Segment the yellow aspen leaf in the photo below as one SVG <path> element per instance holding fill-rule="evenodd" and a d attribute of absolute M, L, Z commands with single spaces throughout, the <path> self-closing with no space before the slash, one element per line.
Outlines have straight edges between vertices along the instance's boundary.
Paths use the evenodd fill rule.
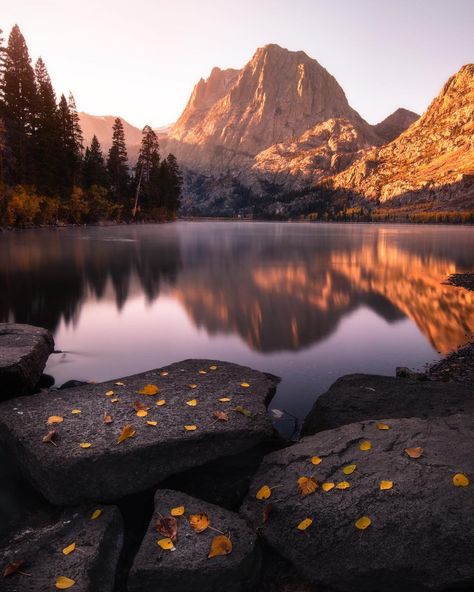
<path fill-rule="evenodd" d="M 193 399 L 188 401 L 187 400 L 186 404 L 191 407 L 195 407 L 197 404 L 197 399 Z"/>
<path fill-rule="evenodd" d="M 207 373 L 207 371 L 202 369 L 200 371 L 199 369 L 199 374 L 202 375 L 208 374 Z"/>
<path fill-rule="evenodd" d="M 196 384 L 190 384 L 187 386 L 191 389 L 195 389 L 199 386 Z"/>
<path fill-rule="evenodd" d="M 269 498 L 272 494 L 271 488 L 266 485 L 264 485 L 257 491 L 256 495 L 256 499 L 260 500 L 264 500 Z"/>
<path fill-rule="evenodd" d="M 314 465 L 319 465 L 322 461 L 322 459 L 321 458 L 317 456 L 313 456 L 311 459 L 311 463 Z"/>
<path fill-rule="evenodd" d="M 192 425 L 184 425 L 185 432 L 186 431 L 196 431 L 198 426 L 190 424 Z"/>
<path fill-rule="evenodd" d="M 371 519 L 367 516 L 362 516 L 364 517 L 359 518 L 355 523 L 356 528 L 360 530 L 364 530 L 368 528 L 371 524 L 372 523 Z"/>
<path fill-rule="evenodd" d="M 219 398 L 219 402 L 224 402 L 222 403 L 230 402 L 231 400 L 231 398 L 227 397 L 221 397 L 223 398 Z"/>
<path fill-rule="evenodd" d="M 121 382 L 115 382 L 115 385 L 118 386 L 125 386 L 125 383 Z"/>
<path fill-rule="evenodd" d="M 332 482 L 324 482 L 321 487 L 324 492 L 328 492 L 332 490 L 335 486 L 336 485 Z"/>
<path fill-rule="evenodd" d="M 166 400 L 165 399 L 161 399 L 156 402 L 157 407 L 158 406 L 164 406 L 166 404 Z"/>
<path fill-rule="evenodd" d="M 63 590 L 68 589 L 74 586 L 76 582 L 72 579 L 65 576 L 58 576 L 56 580 L 55 585 L 56 589 L 58 589 Z"/>
<path fill-rule="evenodd" d="M 157 544 L 161 549 L 169 551 L 174 551 L 175 547 L 173 541 L 169 538 L 165 538 L 157 540 Z"/>
<path fill-rule="evenodd" d="M 148 411 L 144 409 L 141 409 L 136 412 L 137 417 L 146 417 L 148 415 Z"/>
<path fill-rule="evenodd" d="M 71 409 L 71 414 L 75 415 L 80 414 L 81 414 L 81 410 L 79 409 L 73 409 L 72 411 Z"/>
<path fill-rule="evenodd" d="M 183 506 L 179 506 L 171 509 L 171 516 L 176 517 L 182 516 L 185 512 L 185 507 Z"/>
<path fill-rule="evenodd" d="M 407 448 L 406 447 L 405 452 L 410 458 L 417 459 L 421 457 L 423 453 L 423 448 L 419 447 L 413 447 L 411 448 Z"/>
<path fill-rule="evenodd" d="M 335 485 L 336 489 L 343 490 L 350 488 L 350 483 L 346 481 L 341 481 L 343 482 L 339 482 L 336 486 Z"/>
<path fill-rule="evenodd" d="M 62 550 L 63 554 L 67 556 L 68 555 L 75 551 L 76 547 L 76 545 L 75 543 L 71 543 L 71 544 L 67 546 Z"/>
<path fill-rule="evenodd" d="M 377 423 L 376 425 L 377 429 L 384 431 L 385 430 L 389 430 L 390 428 L 390 426 L 384 423 Z"/>
<path fill-rule="evenodd" d="M 47 422 L 48 425 L 62 423 L 64 420 L 64 418 L 60 416 L 53 416 L 55 415 L 48 417 Z"/>
<path fill-rule="evenodd" d="M 113 396 L 115 394 L 113 390 L 110 390 L 106 392 L 105 395 L 109 397 Z"/>
<path fill-rule="evenodd" d="M 112 399 L 111 400 L 112 403 L 117 403 L 119 400 L 119 398 L 114 398 Z"/>
<path fill-rule="evenodd" d="M 157 421 L 147 421 L 146 423 L 148 426 L 155 427 L 157 426 Z"/>
<path fill-rule="evenodd" d="M 241 384 L 240 382 L 240 386 L 243 388 L 249 388 L 250 386 L 250 384 L 246 382 L 242 382 Z"/>
<path fill-rule="evenodd" d="M 169 375 L 169 372 L 167 371 L 162 371 L 161 373 L 160 371 L 160 376 L 164 377 Z"/>
<path fill-rule="evenodd" d="M 367 440 L 365 440 L 360 443 L 359 448 L 362 451 L 367 451 L 371 450 L 372 446 L 371 442 Z"/>
<path fill-rule="evenodd" d="M 152 396 L 156 395 L 159 391 L 159 389 L 156 385 L 150 384 L 146 384 L 142 389 L 138 391 L 140 395 Z"/>
<path fill-rule="evenodd" d="M 217 365 L 212 365 L 208 368 L 212 371 L 216 371 L 218 369 Z"/>
<path fill-rule="evenodd" d="M 387 490 L 392 489 L 393 485 L 393 481 L 387 480 L 384 480 L 380 481 L 380 490 Z"/>
<path fill-rule="evenodd" d="M 87 449 L 91 447 L 92 445 L 91 443 L 87 442 L 82 442 L 84 443 L 80 443 L 80 447 L 84 449 Z"/>
<path fill-rule="evenodd" d="M 191 527 L 196 533 L 200 533 L 206 530 L 210 526 L 210 521 L 208 515 L 204 513 L 198 513 L 200 514 L 189 515 L 189 522 Z"/>
<path fill-rule="evenodd" d="M 232 542 L 227 536 L 223 535 L 219 535 L 214 537 L 211 543 L 211 548 L 207 558 L 212 558 L 217 556 L 221 556 L 228 555 L 232 552 Z"/>
<path fill-rule="evenodd" d="M 356 469 L 356 464 L 351 464 L 344 467 L 343 467 L 342 471 L 345 475 L 349 475 L 353 473 Z"/>
<path fill-rule="evenodd" d="M 306 496 L 310 494 L 315 492 L 318 487 L 318 485 L 316 481 L 310 477 L 302 476 L 297 481 L 300 491 L 303 496 Z"/>
<path fill-rule="evenodd" d="M 314 521 L 310 518 L 307 518 L 303 520 L 297 525 L 297 529 L 303 531 L 307 529 L 313 522 Z"/>
<path fill-rule="evenodd" d="M 122 430 L 121 434 L 117 440 L 117 444 L 121 443 L 127 439 L 132 437 L 135 436 L 136 432 L 132 426 L 130 425 L 126 425 Z"/>
<path fill-rule="evenodd" d="M 453 476 L 452 482 L 453 480 L 453 485 L 457 487 L 467 487 L 470 483 L 468 478 L 465 474 L 459 473 L 458 473 Z"/>
<path fill-rule="evenodd" d="M 99 518 L 102 514 L 103 510 L 101 509 L 97 509 L 92 513 L 91 518 L 93 520 L 95 520 Z"/>

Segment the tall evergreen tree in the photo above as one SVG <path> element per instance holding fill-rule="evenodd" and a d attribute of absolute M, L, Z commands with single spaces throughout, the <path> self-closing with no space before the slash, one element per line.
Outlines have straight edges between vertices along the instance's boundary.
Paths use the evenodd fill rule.
<path fill-rule="evenodd" d="M 123 125 L 120 118 L 116 118 L 113 125 L 112 145 L 108 153 L 107 168 L 109 175 L 111 187 L 111 195 L 115 203 L 126 205 L 128 202 L 130 186 L 130 178 L 128 164 L 128 158 L 125 140 L 125 135 Z"/>
<path fill-rule="evenodd" d="M 180 171 L 176 157 L 170 153 L 167 158 L 161 162 L 159 174 L 159 190 L 161 197 L 162 206 L 166 208 L 170 214 L 174 214 L 179 209 L 183 182 L 181 171 Z"/>
<path fill-rule="evenodd" d="M 96 135 L 94 135 L 92 139 L 90 147 L 86 148 L 83 164 L 82 178 L 85 189 L 95 185 L 108 188 L 108 175 L 100 145 Z"/>
<path fill-rule="evenodd" d="M 160 162 L 159 145 L 157 137 L 155 133 L 150 126 L 146 125 L 142 131 L 142 140 L 137 163 L 135 170 L 135 199 L 133 211 L 134 218 L 140 205 L 146 208 L 159 207 L 159 190 L 158 181 Z"/>

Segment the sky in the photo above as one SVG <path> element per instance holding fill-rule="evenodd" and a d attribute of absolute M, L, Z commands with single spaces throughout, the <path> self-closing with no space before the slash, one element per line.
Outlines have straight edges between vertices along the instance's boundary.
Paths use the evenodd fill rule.
<path fill-rule="evenodd" d="M 326 68 L 341 84 L 352 106 L 370 123 L 377 123 L 400 106 L 422 113 L 448 78 L 464 64 L 474 61 L 474 0 L 133 0 L 81 0 L 1 0 L 0 27 L 7 34 L 16 22 L 25 36 L 33 61 L 41 54 L 48 68 L 57 93 L 73 91 L 79 110 L 97 115 L 118 115 L 137 127 L 165 125 L 176 120 L 185 106 L 193 87 L 201 77 L 206 78 L 214 66 L 240 68 L 250 59 L 257 48 L 269 43 L 276 43 L 291 50 L 303 50 Z"/>

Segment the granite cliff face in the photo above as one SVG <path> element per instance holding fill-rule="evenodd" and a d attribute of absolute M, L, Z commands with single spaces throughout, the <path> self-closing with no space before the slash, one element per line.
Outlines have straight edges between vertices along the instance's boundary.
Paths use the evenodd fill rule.
<path fill-rule="evenodd" d="M 374 126 L 373 127 L 374 132 L 386 143 L 390 142 L 400 135 L 403 132 L 421 116 L 409 110 L 403 108 L 399 108 L 382 121 Z"/>

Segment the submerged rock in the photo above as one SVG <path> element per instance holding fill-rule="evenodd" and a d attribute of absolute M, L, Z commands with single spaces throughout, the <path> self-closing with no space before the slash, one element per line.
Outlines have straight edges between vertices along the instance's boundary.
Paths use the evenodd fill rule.
<path fill-rule="evenodd" d="M 23 397 L 0 404 L 0 440 L 4 441 L 30 481 L 54 504 L 71 505 L 90 500 L 112 500 L 156 485 L 168 476 L 221 457 L 234 454 L 251 448 L 272 434 L 272 427 L 264 406 L 275 390 L 276 379 L 254 370 L 225 362 L 214 363 L 208 360 L 187 360 L 161 369 L 99 384 L 91 384 L 32 397 Z M 48 432 L 54 432 L 51 442 L 42 442 Z"/>
<path fill-rule="evenodd" d="M 328 391 L 319 397 L 304 422 L 302 434 L 307 435 L 359 421 L 389 417 L 395 418 L 412 417 L 428 418 L 466 412 L 474 413 L 474 400 L 471 387 L 432 381 L 423 381 L 374 375 L 353 374 L 341 377 L 332 385 Z"/>
<path fill-rule="evenodd" d="M 45 329 L 28 325 L 3 323 L 0 326 L 0 399 L 4 399 L 12 396 L 32 393 L 41 376 L 47 360 L 54 349 L 54 341 L 50 332 Z"/>
<path fill-rule="evenodd" d="M 414 592 L 442 590 L 449 588 L 472 589 L 474 578 L 471 534 L 474 528 L 474 497 L 472 493 L 474 473 L 473 439 L 474 435 L 474 416 L 468 414 L 428 419 L 386 419 L 382 422 L 370 421 L 348 425 L 306 438 L 294 446 L 267 456 L 255 478 L 240 512 L 258 527 L 266 541 L 295 566 L 302 576 L 322 588 L 345 592 Z M 308 476 L 318 483 L 314 492 L 303 495 L 297 480 Z M 270 497 L 261 501 L 255 497 L 264 484 L 271 488 Z M 263 519 L 264 509 L 270 502 L 272 506 L 265 523 Z M 312 520 L 304 531 L 297 527 L 306 519 Z M 307 492 L 313 489 L 306 483 Z"/>
<path fill-rule="evenodd" d="M 176 491 L 166 490 L 157 490 L 155 497 L 155 512 L 152 519 L 129 576 L 128 588 L 129 592 L 213 592 L 217 591 L 236 592 L 245 592 L 252 589 L 260 576 L 261 560 L 260 551 L 255 533 L 237 514 Z M 168 538 L 158 531 L 156 526 L 161 517 L 169 517 L 172 509 L 184 507 L 184 514 L 177 517 L 177 535 L 173 551 L 160 548 L 156 541 Z M 231 542 L 232 548 L 229 554 L 208 558 L 213 539 L 222 532 Z M 197 534 L 190 525 L 189 516 L 203 513 L 208 517 L 210 527 L 201 532 Z"/>
<path fill-rule="evenodd" d="M 38 517 L 35 523 L 23 527 L 4 542 L 0 550 L 1 579 L 0 588 L 3 592 L 49 592 L 56 589 L 57 578 L 62 576 L 74 581 L 72 588 L 75 592 L 112 592 L 114 584 L 115 572 L 121 549 L 123 536 L 121 515 L 115 507 L 92 506 L 62 511 L 53 511 Z M 8 567 L 21 561 L 19 570 L 6 577 L 2 577 Z M 100 517 L 92 519 L 93 512 L 100 509 Z M 66 555 L 64 549 L 70 550 Z M 76 547 L 71 550 L 73 543 Z"/>

